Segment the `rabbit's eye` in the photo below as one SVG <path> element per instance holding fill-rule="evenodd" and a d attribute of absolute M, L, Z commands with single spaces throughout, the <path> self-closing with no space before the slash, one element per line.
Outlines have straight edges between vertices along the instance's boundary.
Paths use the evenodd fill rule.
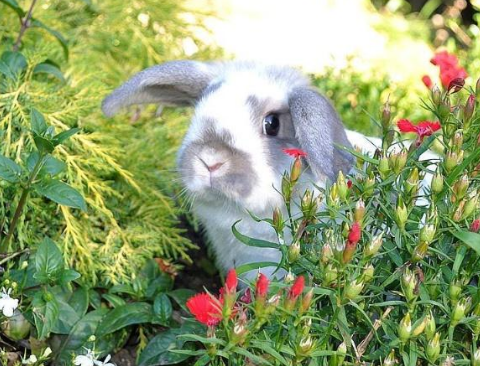
<path fill-rule="evenodd" d="M 263 125 L 263 130 L 264 134 L 272 136 L 276 136 L 278 134 L 280 127 L 280 123 L 279 116 L 276 114 L 269 114 L 264 118 Z"/>

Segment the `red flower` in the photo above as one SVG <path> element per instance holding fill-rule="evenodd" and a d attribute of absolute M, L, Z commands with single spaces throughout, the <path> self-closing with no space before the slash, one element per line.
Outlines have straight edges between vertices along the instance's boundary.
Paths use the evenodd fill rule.
<path fill-rule="evenodd" d="M 223 307 L 222 301 L 207 293 L 200 293 L 188 299 L 186 306 L 195 317 L 198 321 L 208 326 L 214 326 L 218 324 L 222 319 L 222 305 Z"/>
<path fill-rule="evenodd" d="M 256 283 L 256 297 L 259 298 L 263 298 L 267 296 L 268 291 L 269 281 L 267 277 L 262 273 L 260 273 Z"/>
<path fill-rule="evenodd" d="M 444 88 L 448 88 L 451 82 L 455 79 L 465 79 L 468 75 L 464 68 L 459 66 L 457 57 L 454 55 L 452 55 L 445 51 L 443 51 L 438 53 L 431 59 L 431 63 L 439 67 L 440 69 L 440 76 L 441 82 Z"/>
<path fill-rule="evenodd" d="M 448 85 L 448 92 L 452 94 L 457 92 L 461 90 L 465 84 L 465 82 L 464 78 L 453 78 Z"/>
<path fill-rule="evenodd" d="M 348 237 L 348 242 L 352 244 L 357 244 L 361 238 L 361 228 L 359 223 L 357 222 L 355 222 L 350 230 Z"/>
<path fill-rule="evenodd" d="M 470 227 L 470 231 L 476 233 L 478 233 L 480 230 L 480 219 L 477 219 L 473 221 Z"/>
<path fill-rule="evenodd" d="M 289 291 L 288 296 L 289 299 L 296 300 L 301 293 L 302 293 L 305 285 L 305 280 L 303 276 L 298 276 Z"/>
<path fill-rule="evenodd" d="M 427 88 L 431 89 L 433 85 L 433 83 L 431 79 L 428 75 L 425 75 L 422 77 L 422 81 Z"/>
<path fill-rule="evenodd" d="M 230 269 L 227 275 L 225 283 L 225 289 L 227 293 L 232 293 L 236 292 L 236 290 L 238 283 L 237 275 L 235 269 Z"/>
<path fill-rule="evenodd" d="M 426 137 L 432 135 L 433 133 L 441 128 L 441 126 L 439 122 L 422 121 L 415 125 L 410 121 L 406 119 L 402 119 L 397 122 L 397 125 L 400 131 L 404 133 L 413 132 L 417 134 L 420 142 Z"/>
<path fill-rule="evenodd" d="M 306 157 L 307 155 L 307 153 L 300 149 L 292 148 L 283 148 L 282 151 L 286 154 L 295 158 L 302 157 Z"/>
<path fill-rule="evenodd" d="M 347 188 L 350 189 L 351 189 L 353 184 L 351 180 L 348 180 L 347 183 Z"/>

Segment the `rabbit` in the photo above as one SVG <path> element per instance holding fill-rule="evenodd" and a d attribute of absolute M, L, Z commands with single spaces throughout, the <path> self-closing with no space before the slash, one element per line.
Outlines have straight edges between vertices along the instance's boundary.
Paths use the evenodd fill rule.
<path fill-rule="evenodd" d="M 284 207 L 280 191 L 282 174 L 290 169 L 292 159 L 281 151 L 285 148 L 297 148 L 306 152 L 305 170 L 296 186 L 298 196 L 308 187 L 324 187 L 327 180 L 334 181 L 340 171 L 349 172 L 354 162 L 353 156 L 338 146 L 352 147 L 349 137 L 358 145 L 371 151 L 381 144 L 378 139 L 373 141 L 353 131 L 346 131 L 337 113 L 328 100 L 314 89 L 307 78 L 295 69 L 281 66 L 272 66 L 251 62 L 205 62 L 181 60 L 168 62 L 141 71 L 109 95 L 102 103 L 103 113 L 110 118 L 126 106 L 148 103 L 176 106 L 195 106 L 194 114 L 189 128 L 178 152 L 177 165 L 182 182 L 193 199 L 192 209 L 204 227 L 209 241 L 213 247 L 218 267 L 223 271 L 250 263 L 269 262 L 270 266 L 260 268 L 261 272 L 270 277 L 281 277 L 286 273 L 276 269 L 282 254 L 278 249 L 250 247 L 238 241 L 232 233 L 232 225 L 240 220 L 236 227 L 242 235 L 277 243 L 277 235 L 268 223 L 253 220 L 249 212 L 260 218 L 271 217 L 274 207 Z M 253 280 L 258 272 L 252 269 L 244 274 L 244 280 Z"/>

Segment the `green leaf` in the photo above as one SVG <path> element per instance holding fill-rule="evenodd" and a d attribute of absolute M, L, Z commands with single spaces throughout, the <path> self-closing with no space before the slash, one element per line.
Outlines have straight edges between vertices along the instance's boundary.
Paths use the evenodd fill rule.
<path fill-rule="evenodd" d="M 173 312 L 172 305 L 168 297 L 165 293 L 159 293 L 155 298 L 153 308 L 155 314 L 158 318 L 160 324 L 164 326 L 168 326 L 170 320 Z"/>
<path fill-rule="evenodd" d="M 272 267 L 279 267 L 279 263 L 277 262 L 253 262 L 255 263 L 250 263 L 244 264 L 236 268 L 236 271 L 238 275 L 251 271 L 258 270 L 259 268 Z"/>
<path fill-rule="evenodd" d="M 81 194 L 73 188 L 67 184 L 57 180 L 48 180 L 32 185 L 36 192 L 59 204 L 74 208 L 77 208 L 85 211 L 87 210 L 85 201 Z"/>
<path fill-rule="evenodd" d="M 102 297 L 109 302 L 112 306 L 114 308 L 118 307 L 123 306 L 126 304 L 126 301 L 122 298 L 119 296 L 113 294 L 109 294 L 107 293 L 108 294 L 103 294 Z"/>
<path fill-rule="evenodd" d="M 82 317 L 86 314 L 88 308 L 89 300 L 89 295 L 88 290 L 84 287 L 79 286 L 73 293 L 70 299 L 69 298 L 69 303 L 81 318 Z"/>
<path fill-rule="evenodd" d="M 45 74 L 53 76 L 63 82 L 65 82 L 65 79 L 62 73 L 59 68 L 51 64 L 47 63 L 40 63 L 34 67 L 33 72 L 35 74 Z"/>
<path fill-rule="evenodd" d="M 154 317 L 152 306 L 147 303 L 130 303 L 123 306 L 120 306 L 112 310 L 102 321 L 97 332 L 97 336 L 100 337 L 107 334 L 112 333 L 123 328 L 131 325 L 151 322 Z"/>
<path fill-rule="evenodd" d="M 67 302 L 61 301 L 57 299 L 58 308 L 59 316 L 52 328 L 52 332 L 59 334 L 69 334 L 74 325 L 80 320 L 80 317 L 74 309 Z"/>
<path fill-rule="evenodd" d="M 67 40 L 65 39 L 61 33 L 49 27 L 42 22 L 37 19 L 32 18 L 31 23 L 31 27 L 37 27 L 45 30 L 54 37 L 55 37 L 60 44 L 63 50 L 65 58 L 68 60 L 69 55 L 68 44 Z"/>
<path fill-rule="evenodd" d="M 30 115 L 31 121 L 31 127 L 32 131 L 41 136 L 46 131 L 47 127 L 48 127 L 44 117 L 39 111 L 32 107 Z"/>
<path fill-rule="evenodd" d="M 78 353 L 77 351 L 81 349 L 91 335 L 94 335 L 100 322 L 103 317 L 108 314 L 109 310 L 104 308 L 102 308 L 88 313 L 75 324 L 67 337 L 63 340 L 59 349 L 58 350 L 58 358 L 59 364 L 65 364 L 67 365 L 71 363 L 72 353 Z"/>
<path fill-rule="evenodd" d="M 80 131 L 80 128 L 73 128 L 66 131 L 64 131 L 58 134 L 53 138 L 53 142 L 55 146 L 61 143 L 66 140 Z"/>
<path fill-rule="evenodd" d="M 43 292 L 39 291 L 35 295 L 32 301 L 32 311 L 37 332 L 37 337 L 41 340 L 47 338 L 52 330 L 57 321 L 59 317 L 58 303 L 53 294 L 47 292 Z M 44 300 L 48 297 L 48 301 Z"/>
<path fill-rule="evenodd" d="M 232 227 L 232 231 L 235 237 L 241 242 L 249 246 L 265 248 L 272 248 L 280 250 L 280 246 L 279 244 L 263 240 L 251 238 L 247 236 L 241 234 L 236 228 L 236 225 L 242 220 L 238 220 L 240 221 L 235 222 Z"/>
<path fill-rule="evenodd" d="M 475 233 L 466 231 L 459 231 L 455 232 L 452 232 L 453 235 L 467 245 L 472 249 L 479 255 L 480 255 L 480 234 Z"/>
<path fill-rule="evenodd" d="M 39 246 L 36 253 L 35 258 L 35 262 L 36 272 L 33 277 L 41 282 L 46 284 L 52 280 L 55 280 L 60 271 L 63 271 L 64 265 L 62 254 L 56 244 L 48 238 L 45 238 Z"/>
<path fill-rule="evenodd" d="M 22 168 L 12 160 L 8 158 L 1 155 L 0 156 L 0 178 L 1 178 L 7 181 L 7 182 L 14 183 L 18 182 L 21 176 L 22 170 Z"/>
<path fill-rule="evenodd" d="M 38 174 L 38 176 L 43 176 L 47 174 L 54 176 L 60 173 L 66 169 L 66 164 L 50 155 L 49 155 L 44 158 L 43 165 Z M 33 151 L 29 156 L 26 163 L 28 171 L 32 172 L 37 163 L 40 158 L 40 155 L 38 151 Z"/>
<path fill-rule="evenodd" d="M 45 155 L 53 152 L 54 148 L 54 146 L 51 141 L 35 133 L 33 138 L 36 146 L 39 151 L 42 155 Z"/>
<path fill-rule="evenodd" d="M 62 271 L 60 275 L 60 284 L 63 286 L 67 285 L 68 283 L 77 279 L 80 278 L 81 275 L 76 271 L 71 269 L 66 269 Z"/>
<path fill-rule="evenodd" d="M 6 64 L 9 69 L 11 73 L 11 74 L 16 75 L 20 73 L 24 70 L 25 70 L 27 66 L 27 62 L 24 56 L 19 52 L 6 51 L 1 55 L 1 60 Z"/>
<path fill-rule="evenodd" d="M 256 348 L 262 351 L 264 352 L 262 353 L 268 354 L 275 358 L 280 364 L 288 366 L 289 364 L 285 358 L 278 352 L 274 349 L 269 341 L 253 340 L 251 343 L 251 347 Z"/>
<path fill-rule="evenodd" d="M 23 18 L 25 14 L 24 10 L 23 10 L 17 2 L 16 0 L 0 0 L 0 3 L 2 3 L 6 5 L 16 12 L 19 17 L 19 18 Z"/>
<path fill-rule="evenodd" d="M 167 295 L 173 299 L 183 310 L 187 311 L 186 305 L 185 305 L 187 300 L 191 297 L 195 295 L 195 291 L 188 289 L 177 289 L 167 293 Z"/>
<path fill-rule="evenodd" d="M 243 348 L 237 347 L 235 347 L 230 351 L 236 353 L 243 356 L 252 361 L 256 364 L 261 365 L 272 365 L 272 363 L 271 363 L 262 357 L 256 355 Z"/>
<path fill-rule="evenodd" d="M 148 344 L 140 355 L 138 361 L 138 366 L 144 366 L 167 365 L 176 364 L 188 359 L 191 355 L 169 352 L 170 349 L 185 349 L 184 343 L 186 342 L 178 338 L 178 335 L 182 334 L 182 328 L 179 329 L 171 329 L 161 333 L 154 337 Z"/>

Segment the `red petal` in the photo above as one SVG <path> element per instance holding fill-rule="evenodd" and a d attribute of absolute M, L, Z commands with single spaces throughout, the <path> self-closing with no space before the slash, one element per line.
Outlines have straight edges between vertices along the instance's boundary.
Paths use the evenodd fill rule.
<path fill-rule="evenodd" d="M 357 244 L 358 242 L 361 238 L 361 228 L 359 224 L 359 223 L 356 222 L 353 224 L 348 236 L 348 241 L 353 244 Z"/>
<path fill-rule="evenodd" d="M 416 126 L 413 125 L 412 122 L 407 119 L 402 119 L 397 122 L 397 125 L 400 131 L 405 133 L 410 132 L 417 132 Z"/>
<path fill-rule="evenodd" d="M 221 321 L 222 317 L 222 306 L 220 301 L 211 295 L 206 293 L 200 293 L 188 299 L 186 305 L 189 310 L 195 317 L 198 321 L 208 326 L 215 326 Z"/>
<path fill-rule="evenodd" d="M 227 275 L 225 284 L 226 292 L 230 293 L 231 292 L 235 292 L 237 287 L 238 283 L 237 275 L 235 269 L 230 269 Z"/>
<path fill-rule="evenodd" d="M 433 84 L 432 80 L 431 79 L 428 75 L 424 75 L 422 78 L 422 82 L 424 83 L 427 88 L 431 89 Z"/>
<path fill-rule="evenodd" d="M 305 284 L 305 280 L 303 276 L 298 276 L 290 289 L 288 297 L 295 300 L 303 291 Z"/>
<path fill-rule="evenodd" d="M 470 227 L 470 231 L 476 233 L 478 233 L 480 230 L 480 219 L 477 219 L 473 221 Z"/>
<path fill-rule="evenodd" d="M 307 153 L 300 149 L 294 148 L 285 148 L 281 150 L 286 154 L 295 158 L 302 157 L 306 157 L 307 155 Z"/>
<path fill-rule="evenodd" d="M 259 297 L 264 297 L 267 295 L 268 291 L 269 281 L 267 277 L 262 273 L 260 273 L 256 283 L 256 296 Z"/>

